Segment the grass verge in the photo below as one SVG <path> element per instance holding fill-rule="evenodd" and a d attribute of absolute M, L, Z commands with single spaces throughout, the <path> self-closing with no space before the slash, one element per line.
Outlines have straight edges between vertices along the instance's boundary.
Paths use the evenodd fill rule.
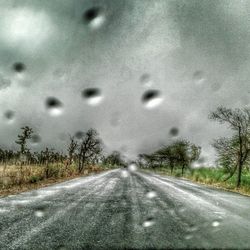
<path fill-rule="evenodd" d="M 243 171 L 242 178 L 241 186 L 238 188 L 236 186 L 236 175 L 226 181 L 223 180 L 228 176 L 224 173 L 222 169 L 216 168 L 200 168 L 196 169 L 186 170 L 183 176 L 182 177 L 181 170 L 177 169 L 172 174 L 169 169 L 165 168 L 156 168 L 154 169 L 149 169 L 152 173 L 152 171 L 159 174 L 177 177 L 178 178 L 185 178 L 198 183 L 203 184 L 217 188 L 223 189 L 229 191 L 236 192 L 241 194 L 250 196 L 250 175 L 249 171 Z"/>
<path fill-rule="evenodd" d="M 86 176 L 90 174 L 97 173 L 110 169 L 106 166 L 100 165 L 90 166 L 86 167 L 82 173 L 78 173 L 76 166 L 72 165 L 66 168 L 63 164 L 50 164 L 47 169 L 45 166 L 33 165 L 18 166 L 14 165 L 0 166 L 0 197 L 2 197 L 19 193 L 51 185 L 57 183 L 66 181 L 81 176 Z"/>

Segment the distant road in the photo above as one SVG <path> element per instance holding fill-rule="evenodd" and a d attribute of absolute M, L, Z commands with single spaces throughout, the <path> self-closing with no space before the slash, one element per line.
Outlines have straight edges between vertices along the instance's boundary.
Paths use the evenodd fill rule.
<path fill-rule="evenodd" d="M 80 178 L 33 191 L 0 199 L 0 249 L 101 249 L 146 249 L 189 248 L 250 248 L 250 198 L 237 194 L 218 190 L 195 184 L 189 181 L 140 172 L 131 172 L 122 169 L 118 169 L 101 173 L 97 175 Z"/>

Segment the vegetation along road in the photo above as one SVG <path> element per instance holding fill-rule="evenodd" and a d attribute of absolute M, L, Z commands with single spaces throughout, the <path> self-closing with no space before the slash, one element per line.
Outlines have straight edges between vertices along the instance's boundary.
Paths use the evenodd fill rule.
<path fill-rule="evenodd" d="M 79 178 L 33 191 L 11 196 L 0 199 L 0 212 L 1 216 L 0 223 L 0 249 L 111 249 L 174 248 L 249 248 L 250 244 L 250 198 L 239 194 L 214 189 L 199 185 L 186 180 L 146 173 L 138 170 L 116 169 L 95 175 Z"/>

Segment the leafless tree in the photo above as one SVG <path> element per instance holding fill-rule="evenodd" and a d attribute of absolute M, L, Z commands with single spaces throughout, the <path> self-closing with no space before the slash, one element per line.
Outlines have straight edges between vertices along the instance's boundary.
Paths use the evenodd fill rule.
<path fill-rule="evenodd" d="M 96 130 L 92 129 L 89 129 L 84 135 L 78 147 L 78 169 L 79 173 L 81 173 L 86 165 L 86 164 L 90 164 L 97 160 L 97 156 L 101 154 L 102 150 L 101 143 L 100 139 L 98 138 L 98 134 Z"/>
<path fill-rule="evenodd" d="M 238 188 L 241 183 L 242 170 L 244 165 L 249 157 L 250 149 L 250 109 L 233 109 L 222 107 L 218 107 L 216 111 L 212 112 L 209 117 L 211 119 L 219 122 L 223 124 L 226 123 L 232 129 L 233 133 L 233 137 L 229 140 L 221 139 L 213 144 L 216 148 L 219 155 L 225 157 L 227 150 L 228 157 L 231 157 L 231 162 L 235 162 L 235 166 L 233 171 L 231 172 L 230 177 L 234 175 L 234 174 L 238 169 L 237 176 L 237 182 L 236 184 Z"/>

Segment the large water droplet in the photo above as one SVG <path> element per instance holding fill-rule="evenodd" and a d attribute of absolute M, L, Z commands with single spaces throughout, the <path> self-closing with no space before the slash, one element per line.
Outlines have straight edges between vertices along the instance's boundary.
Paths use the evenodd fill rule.
<path fill-rule="evenodd" d="M 101 101 L 102 100 L 101 91 L 97 88 L 88 88 L 82 91 L 82 96 L 86 99 L 88 104 L 93 106 L 98 105 Z"/>
<path fill-rule="evenodd" d="M 16 71 L 18 73 L 19 73 L 23 72 L 26 68 L 25 64 L 24 64 L 20 62 L 17 62 L 13 64 L 13 68 L 15 72 Z"/>
<path fill-rule="evenodd" d="M 149 90 L 145 92 L 144 93 L 142 97 L 142 101 L 144 104 L 146 108 L 151 109 L 157 106 L 161 103 L 163 99 L 160 94 L 160 91 L 151 89 L 152 90 Z"/>
<path fill-rule="evenodd" d="M 63 111 L 63 105 L 61 101 L 54 97 L 48 97 L 46 100 L 46 106 L 50 115 L 55 116 L 61 115 Z"/>

